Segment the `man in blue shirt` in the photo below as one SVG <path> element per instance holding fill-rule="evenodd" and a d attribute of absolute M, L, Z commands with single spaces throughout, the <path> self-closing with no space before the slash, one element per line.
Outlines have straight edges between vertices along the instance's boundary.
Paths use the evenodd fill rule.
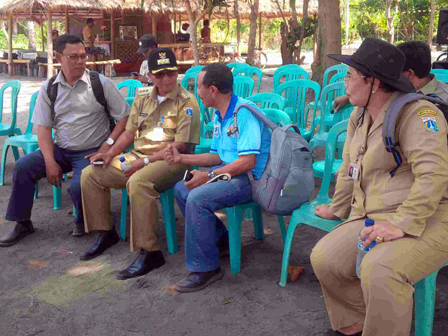
<path fill-rule="evenodd" d="M 187 269 L 192 272 L 188 277 L 177 284 L 176 289 L 180 292 L 191 292 L 199 290 L 222 278 L 219 261 L 219 246 L 228 242 L 227 229 L 219 218 L 213 213 L 217 210 L 253 201 L 251 186 L 248 174 L 252 174 L 256 180 L 261 177 L 268 159 L 271 136 L 269 129 L 248 110 L 243 108 L 238 112 L 236 130 L 234 126 L 234 112 L 237 106 L 243 103 L 254 104 L 233 94 L 233 74 L 227 66 L 218 63 L 205 66 L 198 76 L 198 88 L 197 92 L 205 107 L 212 107 L 216 109 L 214 120 L 213 142 L 210 153 L 194 155 L 181 154 L 172 146 L 165 154 L 165 160 L 171 164 L 180 163 L 211 168 L 208 173 L 193 169 L 191 181 L 181 181 L 176 184 L 174 194 L 181 210 L 185 217 L 185 249 Z M 216 176 L 228 173 L 231 177 L 230 181 L 213 181 Z"/>

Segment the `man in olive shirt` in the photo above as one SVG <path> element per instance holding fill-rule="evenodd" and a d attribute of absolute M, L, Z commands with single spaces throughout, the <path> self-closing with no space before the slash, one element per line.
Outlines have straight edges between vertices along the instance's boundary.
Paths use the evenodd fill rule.
<path fill-rule="evenodd" d="M 183 153 L 193 153 L 194 144 L 199 144 L 200 136 L 200 110 L 195 97 L 177 83 L 178 68 L 174 54 L 169 48 L 157 48 L 152 51 L 148 60 L 149 76 L 156 87 L 140 88 L 132 107 L 130 116 L 125 131 L 107 153 L 99 153 L 91 157 L 91 161 L 104 160 L 103 166 L 90 166 L 82 171 L 82 197 L 87 231 L 99 231 L 98 241 L 80 257 L 81 261 L 93 259 L 118 242 L 119 238 L 110 221 L 110 188 L 127 188 L 130 200 L 131 212 L 130 247 L 131 251 L 140 251 L 138 258 L 126 269 L 117 275 L 117 279 L 122 280 L 146 274 L 155 268 L 161 267 L 165 262 L 157 239 L 158 219 L 158 212 L 156 201 L 160 193 L 174 186 L 183 176 L 185 171 L 190 166 L 182 164 L 170 165 L 164 161 L 165 150 L 169 143 Z M 119 159 L 122 155 L 133 164 L 122 173 Z M 119 155 L 133 143 L 135 147 L 128 154 Z"/>

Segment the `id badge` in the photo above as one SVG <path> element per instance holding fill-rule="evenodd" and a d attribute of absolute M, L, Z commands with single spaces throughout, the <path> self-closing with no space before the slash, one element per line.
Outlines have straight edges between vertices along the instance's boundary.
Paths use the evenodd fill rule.
<path fill-rule="evenodd" d="M 152 134 L 152 141 L 162 141 L 163 139 L 163 128 L 159 127 L 157 127 L 153 129 Z"/>
<path fill-rule="evenodd" d="M 354 163 L 350 163 L 350 165 L 348 171 L 348 176 L 352 178 L 353 180 L 357 181 L 358 179 L 359 168 Z"/>

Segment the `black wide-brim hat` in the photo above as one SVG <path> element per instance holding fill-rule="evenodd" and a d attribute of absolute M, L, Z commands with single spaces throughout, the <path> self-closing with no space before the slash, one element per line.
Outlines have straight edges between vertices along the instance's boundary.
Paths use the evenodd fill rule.
<path fill-rule="evenodd" d="M 366 38 L 356 52 L 352 55 L 327 55 L 328 57 L 341 62 L 358 70 L 367 75 L 370 75 L 393 87 L 398 91 L 408 93 L 417 91 L 413 85 L 402 73 L 406 58 L 402 51 L 393 45 L 380 39 L 372 38 Z"/>

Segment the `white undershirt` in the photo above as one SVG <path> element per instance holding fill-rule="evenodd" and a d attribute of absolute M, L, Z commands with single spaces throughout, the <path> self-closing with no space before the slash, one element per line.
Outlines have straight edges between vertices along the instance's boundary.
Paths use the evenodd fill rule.
<path fill-rule="evenodd" d="M 162 103 L 165 99 L 166 98 L 158 95 L 157 98 L 159 104 L 161 104 L 161 101 Z"/>

